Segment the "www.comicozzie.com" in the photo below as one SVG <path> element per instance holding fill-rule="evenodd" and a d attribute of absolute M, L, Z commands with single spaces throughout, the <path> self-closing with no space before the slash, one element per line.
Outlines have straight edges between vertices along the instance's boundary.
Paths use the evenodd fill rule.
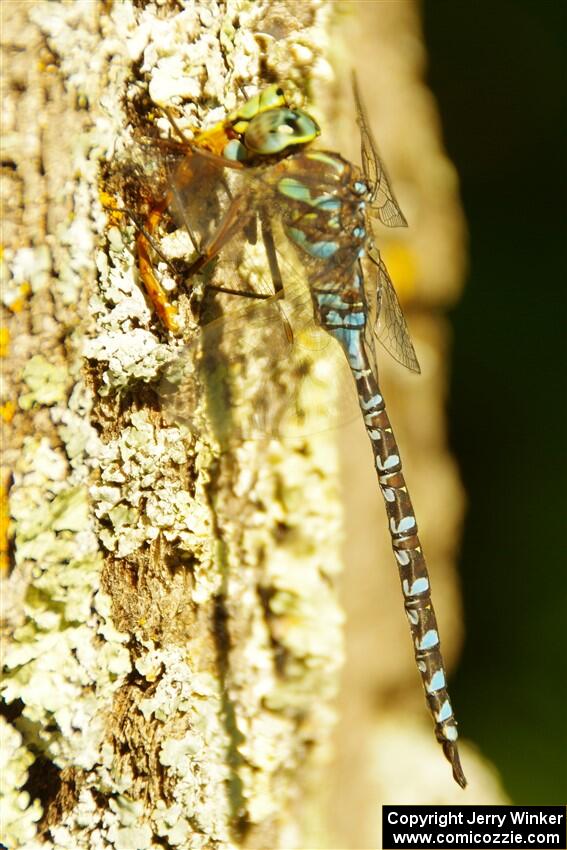
<path fill-rule="evenodd" d="M 410 847 L 488 848 L 494 846 L 555 848 L 562 850 L 566 847 L 566 807 L 556 806 L 383 806 L 383 850 Z"/>

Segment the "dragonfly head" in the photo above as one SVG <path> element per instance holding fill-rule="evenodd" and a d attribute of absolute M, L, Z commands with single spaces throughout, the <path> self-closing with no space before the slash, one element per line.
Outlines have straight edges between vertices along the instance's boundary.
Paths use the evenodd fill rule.
<path fill-rule="evenodd" d="M 242 137 L 242 141 L 234 140 L 228 143 L 223 152 L 224 157 L 232 160 L 245 161 L 258 156 L 270 156 L 284 152 L 289 148 L 310 143 L 320 134 L 320 128 L 311 116 L 303 110 L 284 107 L 279 107 L 259 113 L 249 122 Z"/>

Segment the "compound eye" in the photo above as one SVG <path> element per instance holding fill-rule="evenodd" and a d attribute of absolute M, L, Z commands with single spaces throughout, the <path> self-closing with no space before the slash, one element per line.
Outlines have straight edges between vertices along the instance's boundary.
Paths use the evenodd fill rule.
<path fill-rule="evenodd" d="M 315 138 L 320 132 L 318 127 L 311 117 L 301 110 L 292 110 L 285 108 L 277 108 L 258 115 L 251 121 L 246 131 L 244 139 L 247 149 L 255 153 L 263 155 L 272 155 L 283 151 L 288 147 L 295 145 L 307 144 Z"/>

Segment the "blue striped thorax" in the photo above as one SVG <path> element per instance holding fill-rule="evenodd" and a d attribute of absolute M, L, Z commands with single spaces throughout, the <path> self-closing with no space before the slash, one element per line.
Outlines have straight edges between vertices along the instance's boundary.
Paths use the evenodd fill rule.
<path fill-rule="evenodd" d="M 355 260 L 360 256 L 367 237 L 365 216 L 366 198 L 370 196 L 370 188 L 356 167 L 337 154 L 323 151 L 308 151 L 296 155 L 281 164 L 279 171 L 282 175 L 278 180 L 276 186 L 278 194 L 286 200 L 284 219 L 287 234 L 293 243 L 314 260 L 332 260 L 339 251 L 348 252 Z"/>

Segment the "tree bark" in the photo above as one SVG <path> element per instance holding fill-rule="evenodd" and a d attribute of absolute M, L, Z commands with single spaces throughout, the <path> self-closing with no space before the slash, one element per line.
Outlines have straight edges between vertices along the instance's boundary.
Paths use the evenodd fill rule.
<path fill-rule="evenodd" d="M 3 297 L 10 337 L 5 418 L 11 421 L 5 461 L 10 468 L 11 558 L 4 695 L 8 722 L 4 735 L 11 785 L 2 821 L 6 846 L 181 848 L 292 846 L 298 839 L 329 739 L 341 654 L 340 615 L 334 583 L 338 568 L 339 510 L 335 501 L 336 453 L 329 437 L 286 445 L 267 440 L 221 452 L 203 414 L 203 431 L 190 433 L 167 423 L 153 385 L 179 348 L 161 330 L 139 289 L 132 252 L 133 231 L 109 223 L 99 200 L 100 165 L 124 142 L 129 100 L 144 87 L 158 105 L 181 95 L 197 125 L 207 116 L 210 100 L 232 109 L 242 98 L 239 88 L 273 72 L 304 90 L 324 72 L 326 5 L 231 2 L 151 5 L 35 2 L 4 5 L 4 164 L 8 168 L 4 232 L 6 284 Z"/>

